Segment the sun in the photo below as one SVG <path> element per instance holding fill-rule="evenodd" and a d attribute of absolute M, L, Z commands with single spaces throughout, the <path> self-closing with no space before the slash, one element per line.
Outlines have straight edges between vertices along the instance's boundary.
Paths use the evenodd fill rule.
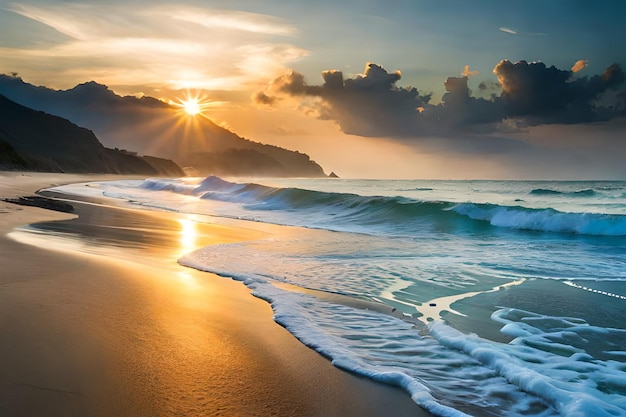
<path fill-rule="evenodd" d="M 182 101 L 181 100 L 182 107 L 187 114 L 193 116 L 201 112 L 201 106 L 197 99 L 193 98 L 189 98 L 189 99 Z"/>
<path fill-rule="evenodd" d="M 174 100 L 170 100 L 170 104 L 176 107 L 180 115 L 190 116 L 194 117 L 199 115 L 203 115 L 204 111 L 211 106 L 211 101 L 207 100 L 207 98 L 203 96 L 198 93 L 192 93 L 188 91 L 183 99 L 179 97 Z"/>

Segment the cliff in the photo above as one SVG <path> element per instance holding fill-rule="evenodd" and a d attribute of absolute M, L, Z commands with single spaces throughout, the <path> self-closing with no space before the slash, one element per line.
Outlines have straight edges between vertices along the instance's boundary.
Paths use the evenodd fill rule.
<path fill-rule="evenodd" d="M 12 101 L 0 94 L 0 169 L 18 169 L 38 171 L 87 173 L 105 173 L 178 176 L 183 175 L 182 170 L 173 163 L 169 165 L 123 151 L 106 148 L 101 144 L 92 131 L 78 126 L 68 120 L 28 108 Z"/>

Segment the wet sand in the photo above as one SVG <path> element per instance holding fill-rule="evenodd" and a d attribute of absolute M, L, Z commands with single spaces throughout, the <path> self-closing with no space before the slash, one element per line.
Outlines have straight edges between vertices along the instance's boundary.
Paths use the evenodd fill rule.
<path fill-rule="evenodd" d="M 0 405 L 0 415 L 17 416 L 428 416 L 401 390 L 349 374 L 332 366 L 328 360 L 306 347 L 273 321 L 269 304 L 253 297 L 241 283 L 181 266 L 175 262 L 182 253 L 206 244 L 251 239 L 267 233 L 279 233 L 278 228 L 248 228 L 245 224 L 223 225 L 198 223 L 173 213 L 158 213 L 74 203 L 76 214 L 70 214 L 0 202 Z M 30 195 L 37 189 L 54 184 L 89 181 L 89 177 L 77 175 L 0 173 L 0 198 Z M 41 221 L 39 234 L 14 231 L 18 226 Z M 58 220 L 70 220 L 64 223 L 49 223 Z M 65 232 L 63 239 L 54 237 Z"/>

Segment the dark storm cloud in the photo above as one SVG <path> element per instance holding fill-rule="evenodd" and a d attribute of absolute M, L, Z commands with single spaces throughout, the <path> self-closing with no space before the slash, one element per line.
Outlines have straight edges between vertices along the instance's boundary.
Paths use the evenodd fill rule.
<path fill-rule="evenodd" d="M 374 136 L 388 135 L 395 136 L 410 136 L 416 131 L 424 129 L 424 118 L 420 112 L 428 106 L 431 96 L 422 94 L 416 89 L 412 87 L 402 88 L 395 84 L 401 77 L 400 72 L 389 73 L 379 66 L 369 63 L 364 74 L 344 80 L 342 72 L 336 71 L 326 71 L 322 74 L 324 82 L 320 96 L 327 102 L 326 116 L 339 121 L 345 132 L 361 135 Z"/>
<path fill-rule="evenodd" d="M 467 84 L 468 77 L 451 77 L 445 82 L 446 92 L 440 105 L 429 104 L 433 95 L 422 93 L 413 87 L 400 87 L 396 84 L 401 78 L 401 73 L 397 71 L 390 73 L 377 64 L 368 63 L 363 74 L 345 80 L 341 71 L 331 70 L 322 72 L 324 84 L 320 86 L 313 86 L 306 84 L 303 75 L 293 71 L 273 81 L 268 91 L 257 94 L 256 102 L 267 104 L 274 95 L 287 94 L 293 96 L 314 96 L 322 99 L 318 113 L 321 118 L 336 120 L 345 133 L 367 136 L 415 137 L 413 136 L 442 134 L 463 126 L 496 122 L 502 118 L 493 102 L 478 98 L 471 97 Z"/>
<path fill-rule="evenodd" d="M 284 93 L 294 96 L 310 96 L 322 98 L 322 103 L 317 103 L 319 117 L 338 121 L 344 132 L 357 135 L 370 136 L 409 136 L 423 128 L 425 117 L 420 113 L 428 106 L 431 95 L 423 95 L 413 87 L 400 88 L 395 84 L 401 77 L 400 72 L 389 73 L 377 64 L 369 63 L 366 67 L 364 74 L 345 80 L 341 71 L 329 70 L 322 73 L 324 84 L 320 86 L 312 86 L 305 83 L 303 75 L 293 71 L 274 80 L 264 95 L 271 97 Z"/>
<path fill-rule="evenodd" d="M 549 67 L 542 63 L 529 63 L 522 61 L 515 63 L 505 60 L 497 64 L 494 71 L 502 87 L 502 92 L 498 100 L 507 116 L 525 118 L 530 125 L 558 123 L 569 124 L 582 123 L 605 120 L 617 116 L 619 112 L 612 112 L 606 107 L 596 103 L 603 93 L 620 85 L 624 80 L 624 75 L 620 67 L 616 64 L 611 65 L 603 74 L 590 77 L 572 78 L 573 71 L 559 69 L 553 66 Z"/>
<path fill-rule="evenodd" d="M 480 98 L 475 98 L 471 96 L 470 91 L 467 85 L 468 77 L 449 77 L 444 84 L 446 91 L 442 98 L 443 104 L 435 108 L 440 120 L 449 125 L 456 127 L 463 127 L 463 126 L 497 122 L 503 118 L 503 116 L 494 102 Z"/>
<path fill-rule="evenodd" d="M 307 84 L 303 75 L 293 71 L 273 81 L 266 90 L 255 95 L 256 102 L 273 105 L 276 97 L 287 95 L 294 97 L 315 97 L 318 117 L 337 121 L 345 133 L 366 136 L 381 136 L 403 138 L 413 138 L 427 136 L 457 136 L 470 133 L 493 133 L 507 120 L 514 119 L 519 126 L 559 123 L 564 124 L 583 123 L 610 119 L 624 114 L 623 72 L 617 64 L 612 65 L 603 74 L 577 78 L 572 70 L 562 70 L 542 63 L 512 62 L 503 60 L 493 69 L 499 83 L 500 94 L 494 93 L 490 99 L 473 97 L 468 86 L 468 77 L 449 77 L 444 83 L 446 91 L 438 105 L 430 104 L 432 95 L 420 92 L 414 87 L 400 87 L 396 84 L 402 78 L 399 71 L 390 73 L 377 64 L 368 63 L 363 74 L 345 80 L 341 71 L 329 70 L 322 73 L 324 83 L 318 86 Z M 612 103 L 603 103 L 608 92 L 613 92 Z M 481 84 L 479 90 L 498 90 L 487 84 Z"/>

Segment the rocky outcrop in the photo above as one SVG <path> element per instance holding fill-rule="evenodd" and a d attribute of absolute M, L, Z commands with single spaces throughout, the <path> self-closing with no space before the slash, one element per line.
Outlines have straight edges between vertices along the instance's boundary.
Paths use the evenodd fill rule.
<path fill-rule="evenodd" d="M 19 205 L 36 207 L 45 208 L 45 209 L 63 212 L 70 213 L 74 212 L 74 208 L 71 204 L 41 196 L 23 196 L 16 198 L 11 198 L 1 199 L 3 201 Z"/>

